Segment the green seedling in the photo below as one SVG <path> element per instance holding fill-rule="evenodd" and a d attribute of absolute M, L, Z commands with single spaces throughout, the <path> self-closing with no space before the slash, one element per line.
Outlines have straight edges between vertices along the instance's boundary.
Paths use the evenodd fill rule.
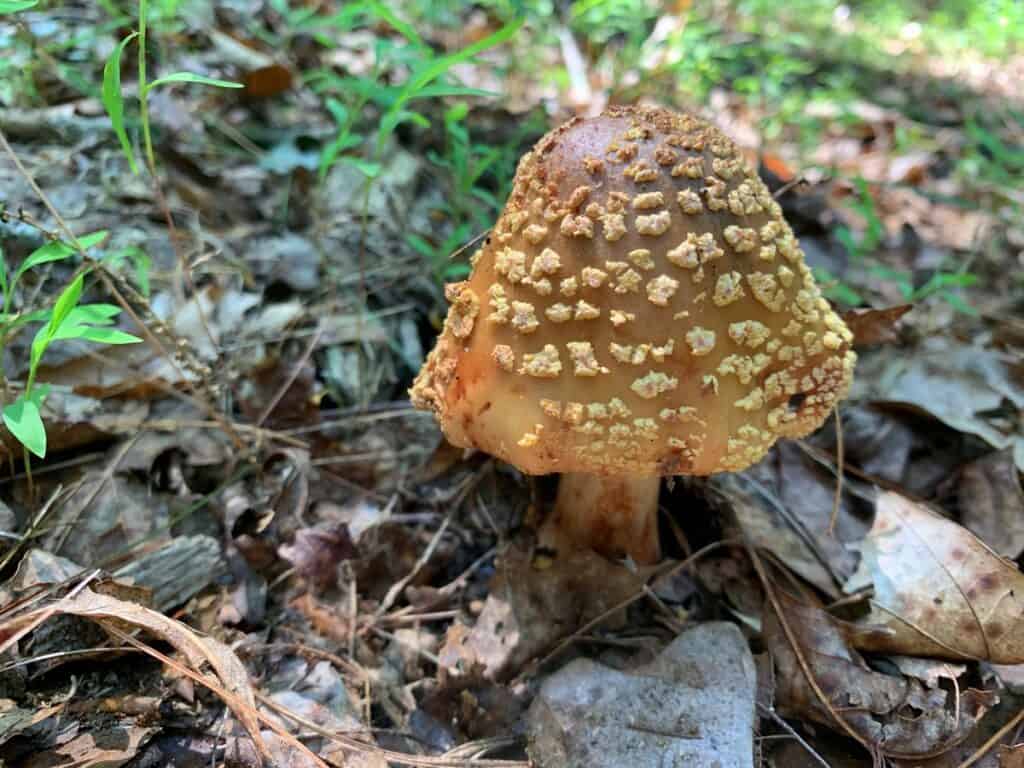
<path fill-rule="evenodd" d="M 148 82 L 146 70 L 147 0 L 140 0 L 138 29 L 119 42 L 105 64 L 102 91 L 102 100 L 110 118 L 112 126 L 133 173 L 138 173 L 135 155 L 125 125 L 124 100 L 121 85 L 121 60 L 126 48 L 133 40 L 137 40 L 138 54 L 138 90 L 139 118 L 141 123 L 145 155 L 150 172 L 155 173 L 156 166 L 151 134 L 148 106 L 148 96 L 155 88 L 176 83 L 190 83 L 222 88 L 243 88 L 242 84 L 208 77 L 190 72 L 175 72 Z"/>
<path fill-rule="evenodd" d="M 49 386 L 35 382 L 41 360 L 52 343 L 61 340 L 79 340 L 108 345 L 116 345 L 140 342 L 139 338 L 111 326 L 121 309 L 111 304 L 79 304 L 86 273 L 80 273 L 66 286 L 51 309 L 16 313 L 12 309 L 16 289 L 21 279 L 27 272 L 45 264 L 66 260 L 76 253 L 100 244 L 108 235 L 105 230 L 78 237 L 78 248 L 61 241 L 48 242 L 28 256 L 10 278 L 5 267 L 0 269 L 0 289 L 3 295 L 3 311 L 0 315 L 0 361 L 5 346 L 14 335 L 29 324 L 42 323 L 31 344 L 29 370 L 22 394 L 2 408 L 2 418 L 10 433 L 30 452 L 40 458 L 45 458 L 47 447 L 45 428 L 41 416 L 41 408 L 49 392 Z M 0 375 L 7 384 L 0 364 Z"/>

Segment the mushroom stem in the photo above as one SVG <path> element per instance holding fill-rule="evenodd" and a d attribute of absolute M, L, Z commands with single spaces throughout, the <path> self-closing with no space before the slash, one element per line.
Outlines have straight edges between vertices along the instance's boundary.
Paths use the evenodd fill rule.
<path fill-rule="evenodd" d="M 660 558 L 657 514 L 660 476 L 629 477 L 625 476 L 602 476 L 578 473 L 566 473 L 561 476 L 553 516 L 553 524 L 577 542 L 610 557 L 630 556 L 638 564 L 656 563 Z"/>

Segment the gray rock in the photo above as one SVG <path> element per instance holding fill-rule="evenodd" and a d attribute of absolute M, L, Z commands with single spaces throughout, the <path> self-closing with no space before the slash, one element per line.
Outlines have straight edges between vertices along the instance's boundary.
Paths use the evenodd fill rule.
<path fill-rule="evenodd" d="M 735 625 L 722 622 L 702 623 L 679 636 L 652 663 L 624 673 L 585 659 L 575 660 L 550 677 L 543 685 L 528 714 L 529 754 L 540 768 L 623 768 L 746 768 L 752 766 L 756 677 L 754 662 L 744 637 Z"/>

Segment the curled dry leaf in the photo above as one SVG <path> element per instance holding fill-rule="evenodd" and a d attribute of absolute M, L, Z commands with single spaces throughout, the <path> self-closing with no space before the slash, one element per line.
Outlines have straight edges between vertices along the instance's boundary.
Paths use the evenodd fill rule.
<path fill-rule="evenodd" d="M 224 689 L 233 694 L 233 701 L 226 702 L 261 752 L 266 751 L 261 739 L 259 725 L 256 715 L 255 698 L 246 670 L 232 650 L 213 638 L 201 637 L 184 624 L 145 607 L 85 589 L 68 599 L 38 611 L 44 613 L 55 609 L 60 614 L 81 616 L 101 623 L 122 622 L 146 630 L 172 646 L 187 659 L 188 663 L 198 672 L 206 662 L 212 668 Z"/>
<path fill-rule="evenodd" d="M 875 521 L 864 542 L 862 567 L 874 585 L 871 613 L 861 623 L 853 642 L 862 650 L 957 659 L 982 659 L 1003 664 L 1024 663 L 1024 574 L 964 528 L 932 512 L 929 508 L 890 491 L 879 494 Z"/>
<path fill-rule="evenodd" d="M 917 679 L 883 674 L 870 669 L 859 654 L 851 648 L 846 628 L 819 608 L 800 604 L 783 593 L 778 597 L 785 617 L 816 681 L 832 706 L 864 740 L 889 756 L 923 756 L 942 752 L 968 736 L 981 718 L 998 701 L 994 693 L 969 689 L 954 695 L 941 688 L 929 688 Z M 838 730 L 839 726 L 809 684 L 774 611 L 767 610 L 764 620 L 764 639 L 775 663 L 777 708 L 782 715 L 815 720 Z"/>
<path fill-rule="evenodd" d="M 871 308 L 861 309 L 853 309 L 842 314 L 842 318 L 854 335 L 854 346 L 858 348 L 894 342 L 898 341 L 897 325 L 900 319 L 914 307 L 910 304 L 902 304 L 880 309 Z"/>

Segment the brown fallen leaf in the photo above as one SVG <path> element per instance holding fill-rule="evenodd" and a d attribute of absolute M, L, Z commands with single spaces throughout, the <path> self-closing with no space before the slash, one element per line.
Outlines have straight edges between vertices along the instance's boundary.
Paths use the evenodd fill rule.
<path fill-rule="evenodd" d="M 1013 746 L 1001 746 L 999 750 L 999 764 L 1000 768 L 1024 768 L 1024 744 L 1018 744 Z"/>
<path fill-rule="evenodd" d="M 896 327 L 899 320 L 913 308 L 913 304 L 903 304 L 879 309 L 872 308 L 862 309 L 852 309 L 842 314 L 843 319 L 854 335 L 854 343 L 856 347 L 863 347 L 896 342 L 898 338 Z"/>
<path fill-rule="evenodd" d="M 801 604 L 784 593 L 779 593 L 779 604 L 814 677 L 832 706 L 864 740 L 889 756 L 923 756 L 945 751 L 968 736 L 981 718 L 999 699 L 993 692 L 967 689 L 954 696 L 942 688 L 929 688 L 914 678 L 888 675 L 872 670 L 850 645 L 849 629 L 820 609 Z M 781 715 L 813 720 L 838 730 L 839 726 L 809 684 L 773 610 L 767 608 L 764 620 L 764 639 L 775 663 L 777 708 Z"/>
<path fill-rule="evenodd" d="M 109 768 L 122 765 L 134 758 L 139 749 L 158 729 L 140 726 L 130 721 L 114 722 L 105 726 L 83 732 L 53 748 L 35 753 L 19 764 L 25 768 L 48 768 L 59 765 L 80 768 Z"/>
<path fill-rule="evenodd" d="M 1024 552 L 1024 494 L 1012 453 L 1008 450 L 993 452 L 962 467 L 957 492 L 961 523 L 1006 558 L 1015 558 Z"/>
<path fill-rule="evenodd" d="M 336 585 L 338 576 L 337 564 L 356 555 L 356 551 L 346 525 L 321 524 L 320 526 L 300 529 L 296 531 L 293 543 L 281 545 L 278 549 L 280 556 L 292 564 L 298 573 L 316 589 L 322 591 Z"/>
<path fill-rule="evenodd" d="M 243 80 L 245 96 L 251 99 L 264 99 L 279 95 L 292 87 L 293 77 L 289 69 L 279 64 L 271 64 L 248 72 L 244 76 Z"/>
<path fill-rule="evenodd" d="M 64 710 L 64 703 L 50 706 L 37 707 L 33 709 L 21 708 L 12 699 L 2 698 L 0 702 L 0 745 L 4 744 L 13 737 Z"/>
<path fill-rule="evenodd" d="M 522 536 L 513 540 L 501 556 L 484 608 L 472 630 L 460 624 L 452 624 L 440 654 L 440 666 L 452 674 L 467 673 L 477 669 L 488 679 L 501 680 L 518 673 L 525 663 L 549 650 L 560 640 L 640 590 L 651 573 L 651 568 L 641 568 L 634 572 L 622 565 L 610 561 L 590 550 L 575 549 L 567 542 L 559 543 L 554 559 L 535 552 L 532 542 Z"/>
<path fill-rule="evenodd" d="M 982 659 L 1003 664 L 1024 663 L 1024 576 L 1010 560 L 1005 560 L 966 529 L 932 512 L 929 508 L 891 491 L 878 494 L 875 522 L 864 541 L 861 568 L 875 587 L 869 615 L 859 623 L 853 644 L 861 650 L 956 659 Z"/>

